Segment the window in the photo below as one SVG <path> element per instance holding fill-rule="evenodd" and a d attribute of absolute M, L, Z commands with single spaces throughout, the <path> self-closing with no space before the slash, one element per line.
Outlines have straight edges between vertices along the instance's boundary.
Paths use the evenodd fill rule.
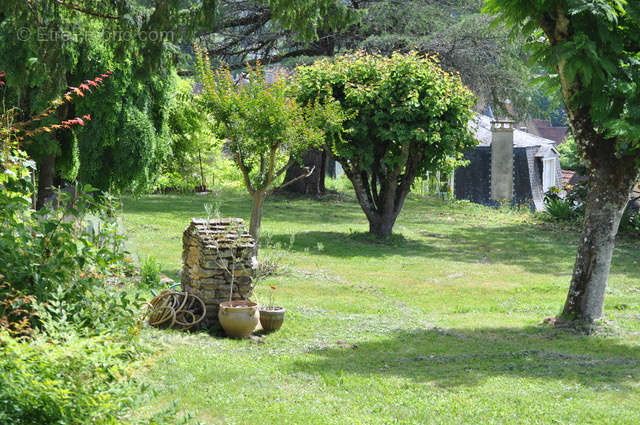
<path fill-rule="evenodd" d="M 543 166 L 542 180 L 543 184 L 543 193 L 545 193 L 552 187 L 557 185 L 556 178 L 556 160 L 555 156 L 550 158 L 542 158 Z"/>

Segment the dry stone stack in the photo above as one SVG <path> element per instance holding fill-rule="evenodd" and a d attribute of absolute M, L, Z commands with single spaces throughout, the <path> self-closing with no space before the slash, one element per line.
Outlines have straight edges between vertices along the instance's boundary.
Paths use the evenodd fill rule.
<path fill-rule="evenodd" d="M 213 219 L 207 220 L 194 218 L 183 234 L 183 260 L 182 289 L 199 297 L 204 301 L 207 311 L 203 326 L 207 328 L 217 328 L 219 324 L 217 319 L 220 302 L 228 301 L 232 283 L 231 273 L 234 274 L 232 300 L 246 300 L 251 296 L 253 288 L 252 280 L 256 264 L 254 253 L 255 241 L 244 228 L 244 220 L 237 218 Z"/>

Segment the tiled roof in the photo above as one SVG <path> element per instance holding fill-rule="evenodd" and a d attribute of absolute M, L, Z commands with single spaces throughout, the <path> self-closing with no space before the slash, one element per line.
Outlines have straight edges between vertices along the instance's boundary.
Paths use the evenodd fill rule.
<path fill-rule="evenodd" d="M 552 140 L 558 144 L 564 142 L 568 135 L 568 127 L 560 126 L 552 126 L 550 121 L 546 120 L 534 119 L 530 121 L 535 128 L 535 132 L 542 137 Z"/>
<path fill-rule="evenodd" d="M 580 183 L 586 180 L 586 177 L 582 175 L 570 170 L 562 170 L 562 181 L 563 185 L 569 184 L 570 185 L 574 185 L 578 183 Z"/>

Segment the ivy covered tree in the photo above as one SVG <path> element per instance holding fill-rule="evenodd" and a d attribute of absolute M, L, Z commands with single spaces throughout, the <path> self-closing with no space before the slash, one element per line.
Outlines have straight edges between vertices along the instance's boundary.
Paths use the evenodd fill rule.
<path fill-rule="evenodd" d="M 250 68 L 246 83 L 236 83 L 228 68 L 222 67 L 213 69 L 206 53 L 197 47 L 198 71 L 202 83 L 204 104 L 211 113 L 212 123 L 221 138 L 226 139 L 235 163 L 242 173 L 245 186 L 252 198 L 252 206 L 249 232 L 257 241 L 259 238 L 264 200 L 272 193 L 283 186 L 279 184 L 283 175 L 302 152 L 321 143 L 325 136 L 323 129 L 330 129 L 341 126 L 340 111 L 333 102 L 321 105 L 310 104 L 306 107 L 300 106 L 292 96 L 292 88 L 284 75 L 280 76 L 268 85 L 261 67 Z"/>
<path fill-rule="evenodd" d="M 486 11 L 499 15 L 517 31 L 530 37 L 536 53 L 534 59 L 548 67 L 550 71 L 549 83 L 560 86 L 579 154 L 588 173 L 588 191 L 583 229 L 569 292 L 563 309 L 562 318 L 589 329 L 602 318 L 605 293 L 617 231 L 632 188 L 638 179 L 640 165 L 640 4 L 636 1 L 612 0 L 558 0 L 536 1 L 514 0 L 487 0 Z"/>
<path fill-rule="evenodd" d="M 468 127 L 475 98 L 457 76 L 443 71 L 434 58 L 410 54 L 394 54 L 390 57 L 375 55 L 358 54 L 320 60 L 312 65 L 297 67 L 296 72 L 300 87 L 298 98 L 303 105 L 336 100 L 349 118 L 344 124 L 345 131 L 342 137 L 334 137 L 327 140 L 327 149 L 340 164 L 353 185 L 359 202 L 369 222 L 370 233 L 383 237 L 389 236 L 415 178 L 430 170 L 436 170 L 452 160 L 460 159 L 463 153 L 476 143 Z"/>

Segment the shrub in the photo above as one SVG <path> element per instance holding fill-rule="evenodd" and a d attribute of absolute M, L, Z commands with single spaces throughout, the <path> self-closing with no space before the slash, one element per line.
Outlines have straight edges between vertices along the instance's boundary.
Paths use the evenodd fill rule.
<path fill-rule="evenodd" d="M 632 211 L 631 207 L 627 207 L 627 208 L 623 214 L 620 225 L 619 232 L 624 233 L 631 233 L 640 234 L 640 213 Z"/>
<path fill-rule="evenodd" d="M 143 261 L 141 265 L 141 283 L 147 286 L 157 286 L 160 282 L 160 278 L 161 266 L 154 256 L 151 255 L 146 257 Z"/>
<path fill-rule="evenodd" d="M 68 334 L 63 342 L 52 342 L 49 338 L 39 337 L 27 344 L 19 343 L 0 330 L 0 344 L 3 354 L 0 359 L 0 422 L 15 425 L 58 424 L 118 424 L 123 423 L 118 417 L 134 400 L 135 388 L 124 379 L 128 376 L 127 363 L 135 353 L 128 343 L 114 341 L 110 336 L 98 336 L 90 338 L 81 338 L 73 334 Z"/>
<path fill-rule="evenodd" d="M 586 197 L 587 191 L 586 183 L 580 183 L 576 185 L 568 185 L 564 187 L 565 194 L 564 198 L 560 196 L 560 190 L 554 187 L 545 195 L 545 210 L 549 218 L 560 221 L 578 221 L 584 218 L 586 206 L 583 201 Z M 618 231 L 620 234 L 635 233 L 640 234 L 640 213 L 633 211 L 631 205 L 628 205 L 623 214 Z"/>
<path fill-rule="evenodd" d="M 574 221 L 584 216 L 584 206 L 582 202 L 582 192 L 576 187 L 566 186 L 564 196 L 562 196 L 562 191 L 556 187 L 551 187 L 544 197 L 545 210 L 549 217 L 555 220 L 564 221 Z"/>
<path fill-rule="evenodd" d="M 545 209 L 548 214 L 555 219 L 562 221 L 568 221 L 572 220 L 576 218 L 576 213 L 570 201 L 566 199 L 556 198 L 553 198 L 546 200 Z"/>

